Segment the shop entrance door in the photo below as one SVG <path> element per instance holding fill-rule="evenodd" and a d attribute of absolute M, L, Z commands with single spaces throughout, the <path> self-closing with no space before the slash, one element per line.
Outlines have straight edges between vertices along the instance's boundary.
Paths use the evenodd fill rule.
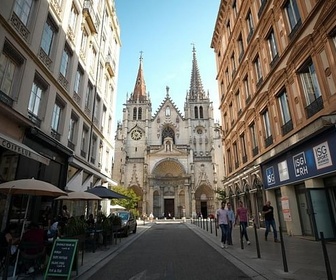
<path fill-rule="evenodd" d="M 296 193 L 300 218 L 301 223 L 302 235 L 308 236 L 312 236 L 313 235 L 311 223 L 311 213 L 312 211 L 310 210 L 307 202 L 306 189 L 304 185 L 298 185 L 300 186 L 296 186 Z"/>

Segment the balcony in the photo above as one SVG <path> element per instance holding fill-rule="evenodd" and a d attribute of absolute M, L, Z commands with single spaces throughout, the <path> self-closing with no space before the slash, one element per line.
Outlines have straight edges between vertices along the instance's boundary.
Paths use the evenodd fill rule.
<path fill-rule="evenodd" d="M 91 32 L 97 34 L 98 32 L 99 23 L 100 23 L 98 16 L 96 15 L 94 10 L 92 1 L 88 0 L 86 0 L 84 1 L 83 10 L 83 15 L 87 22 Z"/>
<path fill-rule="evenodd" d="M 271 134 L 270 136 L 265 138 L 265 148 L 266 148 L 271 145 L 273 144 L 273 138 Z"/>
<path fill-rule="evenodd" d="M 66 90 L 68 85 L 68 80 L 60 73 L 59 76 L 58 81 Z"/>
<path fill-rule="evenodd" d="M 40 121 L 39 117 L 32 113 L 33 112 L 28 111 L 28 118 L 34 123 L 36 127 L 40 128 L 41 124 L 41 119 Z"/>
<path fill-rule="evenodd" d="M 6 104 L 10 106 L 13 106 L 13 102 L 14 100 L 9 96 L 2 91 L 0 89 L 0 100 L 1 102 Z"/>
<path fill-rule="evenodd" d="M 281 127 L 282 135 L 283 136 L 285 135 L 293 129 L 293 124 L 292 120 L 290 120 Z"/>
<path fill-rule="evenodd" d="M 252 151 L 253 156 L 256 156 L 257 155 L 259 151 L 258 150 L 258 146 L 257 146 L 253 148 Z"/>
<path fill-rule="evenodd" d="M 13 12 L 10 20 L 13 26 L 17 31 L 24 39 L 26 42 L 28 39 L 28 37 L 30 33 L 28 29 L 16 14 Z"/>
<path fill-rule="evenodd" d="M 68 148 L 69 148 L 74 151 L 75 149 L 75 144 L 73 143 L 69 140 L 68 141 L 68 145 L 67 143 Z"/>
<path fill-rule="evenodd" d="M 324 108 L 322 96 L 321 96 L 316 99 L 316 100 L 312 102 L 305 108 L 306 112 L 307 119 L 308 118 L 309 118 Z"/>
<path fill-rule="evenodd" d="M 110 76 L 110 77 L 114 77 L 115 75 L 115 62 L 112 58 L 111 55 L 108 55 L 106 58 L 106 60 L 105 65 Z"/>
<path fill-rule="evenodd" d="M 59 141 L 60 141 L 60 135 L 61 137 L 60 133 L 53 129 L 51 129 L 51 136 L 55 139 Z"/>
<path fill-rule="evenodd" d="M 39 58 L 42 62 L 49 70 L 51 69 L 52 61 L 48 55 L 46 54 L 42 48 L 40 48 L 38 55 Z"/>
<path fill-rule="evenodd" d="M 86 158 L 86 152 L 82 150 L 80 152 L 81 157 Z"/>

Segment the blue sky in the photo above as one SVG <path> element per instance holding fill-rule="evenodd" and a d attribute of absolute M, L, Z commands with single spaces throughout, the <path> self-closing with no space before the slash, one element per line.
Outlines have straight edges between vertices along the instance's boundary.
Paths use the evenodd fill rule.
<path fill-rule="evenodd" d="M 165 97 L 166 93 L 166 86 L 170 87 L 169 94 L 183 115 L 183 108 L 187 90 L 189 90 L 192 64 L 192 43 L 195 43 L 197 60 L 204 90 L 209 91 L 211 99 L 214 103 L 214 108 L 217 112 L 218 104 L 218 90 L 216 78 L 216 67 L 214 50 L 210 48 L 213 33 L 217 16 L 220 0 L 212 0 L 208 1 L 198 0 L 116 0 L 116 10 L 120 27 L 122 45 L 120 54 L 117 92 L 116 115 L 116 121 L 121 121 L 123 105 L 126 100 L 126 95 L 133 91 L 139 64 L 140 51 L 143 51 L 143 68 L 147 91 L 151 96 L 153 115 Z M 215 112 L 215 120 L 218 120 L 219 113 Z"/>

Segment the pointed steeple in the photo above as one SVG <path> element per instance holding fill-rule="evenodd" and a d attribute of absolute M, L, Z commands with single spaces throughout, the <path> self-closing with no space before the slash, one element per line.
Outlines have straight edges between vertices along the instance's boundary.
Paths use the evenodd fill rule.
<path fill-rule="evenodd" d="M 196 51 L 194 43 L 193 45 L 193 55 L 192 68 L 190 86 L 190 87 L 187 99 L 191 100 L 200 100 L 206 98 L 201 79 L 198 67 L 196 56 Z"/>
<path fill-rule="evenodd" d="M 142 52 L 141 50 L 139 60 L 140 60 L 138 72 L 134 89 L 133 94 L 131 94 L 131 100 L 135 101 L 140 100 L 138 101 L 143 101 L 147 99 L 146 90 L 146 86 L 145 82 L 144 77 L 142 66 L 143 57 L 142 56 Z"/>

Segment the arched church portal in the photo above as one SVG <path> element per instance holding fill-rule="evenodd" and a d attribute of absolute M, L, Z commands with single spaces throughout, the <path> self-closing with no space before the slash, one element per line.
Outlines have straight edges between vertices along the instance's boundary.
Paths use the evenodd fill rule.
<path fill-rule="evenodd" d="M 196 207 L 196 211 L 197 215 L 203 214 L 202 215 L 202 217 L 206 218 L 207 217 L 211 214 L 215 215 L 216 209 L 215 210 L 214 192 L 211 187 L 205 184 L 197 188 L 196 192 L 195 193 Z"/>
<path fill-rule="evenodd" d="M 153 212 L 155 217 L 164 218 L 182 218 L 186 213 L 186 208 L 189 207 L 185 189 L 185 170 L 181 163 L 177 160 L 168 158 L 158 162 L 153 169 L 149 184 L 152 189 L 153 187 L 152 197 L 148 198 L 153 202 L 148 204 L 153 206 L 148 208 L 149 212 Z"/>

